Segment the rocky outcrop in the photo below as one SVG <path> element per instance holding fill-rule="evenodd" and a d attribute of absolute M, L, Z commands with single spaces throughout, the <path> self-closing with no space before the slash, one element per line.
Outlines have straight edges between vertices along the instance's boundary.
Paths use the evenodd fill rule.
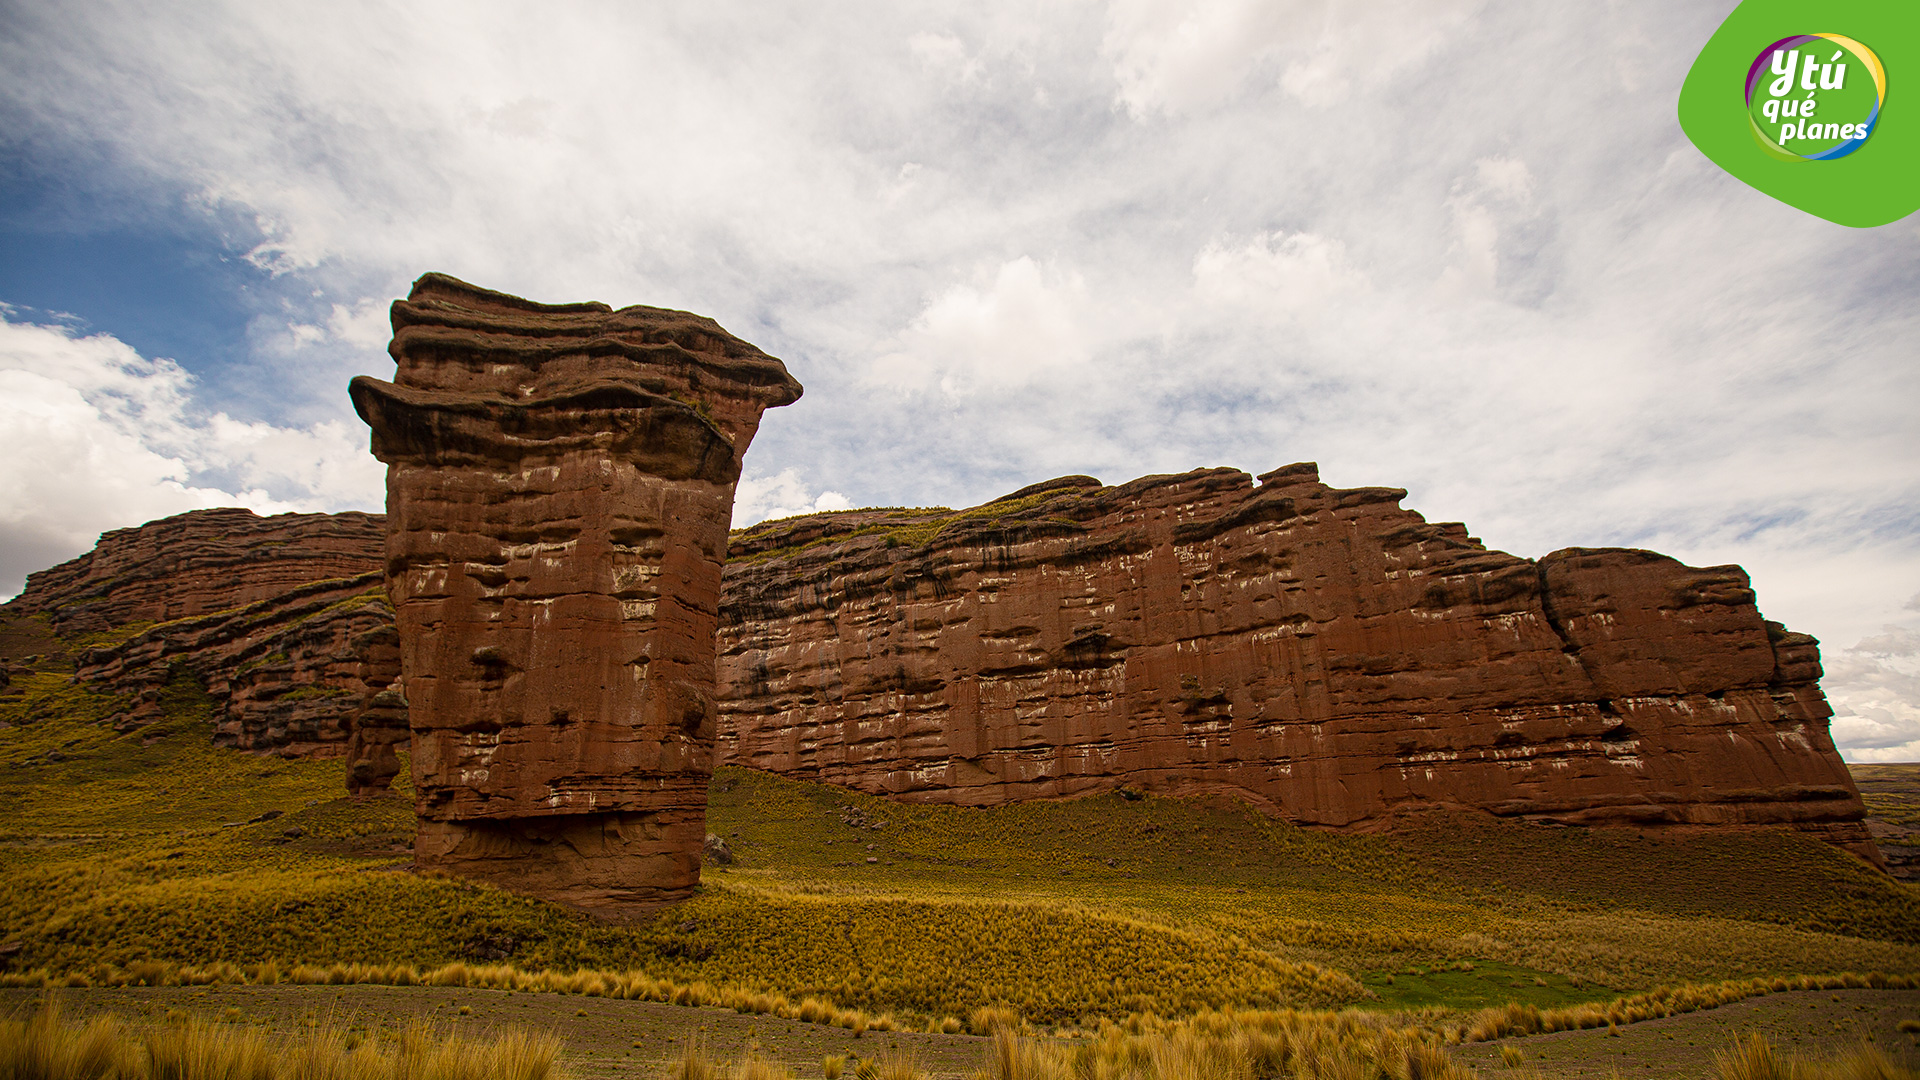
<path fill-rule="evenodd" d="M 281 595 L 235 609 L 158 624 L 117 643 L 85 649 L 79 654 L 77 678 L 122 697 L 123 706 L 108 719 L 123 732 L 161 719 L 161 692 L 175 670 L 183 667 L 196 674 L 216 703 L 215 744 L 296 756 L 335 757 L 348 750 L 352 718 L 365 701 L 392 685 L 399 672 L 391 612 L 378 573 L 294 586 Z"/>
<path fill-rule="evenodd" d="M 1534 562 L 1486 550 L 1458 524 L 1432 524 L 1398 506 L 1398 489 L 1327 489 L 1308 465 L 1261 477 L 1214 469 L 1109 488 L 1083 476 L 1050 481 L 969 511 L 847 511 L 772 522 L 734 536 L 721 599 L 716 735 L 723 760 L 906 798 L 982 804 L 1113 789 L 1232 793 L 1294 821 L 1369 828 L 1404 810 L 1445 805 L 1546 820 L 1662 826 L 1779 823 L 1813 831 L 1879 862 L 1859 822 L 1863 809 L 1828 737 L 1817 642 L 1761 619 L 1745 575 L 1734 567 L 1695 569 L 1646 551 L 1566 549 Z M 211 509 L 107 534 L 93 554 L 35 576 L 5 614 L 40 614 L 97 645 L 81 651 L 80 677 L 126 699 L 114 722 L 129 728 L 157 716 L 160 687 L 180 664 L 198 673 L 219 705 L 218 740 L 241 749 L 349 757 L 352 790 L 383 791 L 411 737 L 397 634 L 385 595 L 380 515 L 282 515 Z M 428 729 L 446 760 L 468 769 L 498 733 L 513 773 L 489 771 L 469 798 L 518 813 L 541 783 L 593 806 L 626 806 L 626 782 L 697 805 L 711 714 L 697 706 L 675 736 L 654 699 L 644 721 L 663 736 L 657 753 L 608 722 L 592 729 L 553 717 L 559 695 L 597 693 L 610 664 L 591 656 L 562 675 L 558 656 L 481 652 L 478 644 L 446 675 L 483 695 L 517 687 L 518 726 L 480 712 L 470 731 Z M 523 530 L 448 556 L 448 589 L 499 603 L 501 636 L 532 649 L 504 612 L 558 601 L 566 539 L 527 531 L 495 507 L 493 528 Z M 608 640 L 683 648 L 628 627 L 653 565 L 612 544 L 602 579 L 632 593 L 603 600 Z M 665 823 L 615 836 L 590 812 L 563 810 L 525 835 L 612 851 L 666 842 Z M 51 649 L 39 619 L 8 619 L 19 656 Z M 690 862 L 703 835 L 686 809 L 669 830 Z M 541 679 L 575 684 L 547 690 L 547 725 L 524 721 Z M 699 604 L 675 626 L 714 616 Z"/>
<path fill-rule="evenodd" d="M 109 721 L 124 732 L 161 719 L 161 691 L 180 667 L 195 673 L 217 703 L 215 742 L 237 748 L 305 756 L 337 756 L 348 746 L 353 713 L 368 699 L 390 685 L 399 674 L 390 609 L 384 595 L 378 546 L 385 527 L 382 516 L 358 513 L 257 516 L 244 509 L 220 508 L 187 513 L 106 534 L 89 554 L 29 577 L 27 588 L 4 609 L 14 616 L 42 615 L 61 633 L 84 644 L 77 652 L 77 678 L 121 699 Z"/>
<path fill-rule="evenodd" d="M 854 511 L 770 522 L 734 537 L 721 632 L 722 761 L 907 799 L 985 805 L 1130 787 L 1175 794 L 1227 793 L 1304 824 L 1367 828 L 1413 808 L 1461 807 L 1554 822 L 1669 826 L 1782 823 L 1816 831 L 1874 861 L 1859 797 L 1828 736 L 1816 642 L 1764 621 L 1739 567 L 1692 568 L 1648 551 L 1570 548 L 1534 561 L 1486 549 L 1459 524 L 1433 524 L 1399 506 L 1401 489 L 1331 489 L 1304 463 L 1254 478 L 1226 468 L 1146 478 L 1113 488 L 1081 476 L 1048 482 L 963 513 Z"/>
<path fill-rule="evenodd" d="M 242 507 L 192 511 L 132 528 L 104 532 L 93 551 L 52 568 L 29 575 L 23 592 L 5 606 L 10 614 L 44 614 L 63 637 L 125 630 L 129 625 L 158 623 L 206 615 L 280 598 L 296 587 L 322 580 L 352 578 L 380 569 L 379 551 L 385 520 L 365 513 L 256 515 Z"/>
<path fill-rule="evenodd" d="M 698 880 L 714 731 L 714 644 L 734 485 L 763 409 L 797 400 L 801 390 L 782 364 L 700 316 L 654 308 L 537 304 L 429 273 L 393 308 L 395 381 L 355 378 L 350 388 L 355 408 L 373 429 L 373 453 L 389 465 L 385 573 L 396 616 L 420 820 L 415 849 L 418 864 L 491 879 L 584 908 L 612 911 L 685 897 Z"/>

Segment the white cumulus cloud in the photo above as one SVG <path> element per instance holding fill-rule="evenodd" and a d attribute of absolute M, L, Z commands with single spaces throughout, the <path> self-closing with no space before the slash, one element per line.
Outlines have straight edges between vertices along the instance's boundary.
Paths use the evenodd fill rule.
<path fill-rule="evenodd" d="M 1112 481 L 1215 464 L 1256 470 L 1312 458 L 1334 484 L 1406 486 L 1409 506 L 1526 556 L 1569 545 L 1654 547 L 1693 563 L 1746 565 L 1767 615 L 1824 640 L 1847 753 L 1905 753 L 1903 710 L 1920 704 L 1903 656 L 1866 647 L 1915 619 L 1903 606 L 1920 586 L 1920 367 L 1914 366 L 1913 224 L 1846 230 L 1780 205 L 1722 173 L 1687 143 L 1674 118 L 1678 85 L 1724 11 L 1643 0 L 1595 6 L 1416 0 L 1120 0 L 1099 4 L 847 2 L 782 12 L 670 0 L 647 6 L 466 0 L 14 5 L 0 40 L 0 117 L 30 163 L 77 187 L 103 175 L 170 213 L 252 224 L 250 369 L 223 372 L 180 358 L 200 381 L 141 358 L 67 370 L 23 367 L 4 452 L 75 478 L 72 497 L 10 495 L 17 526 L 69 538 L 233 494 L 311 506 L 377 487 L 342 398 L 345 375 L 386 372 L 384 304 L 430 268 L 539 300 L 653 304 L 699 311 L 789 363 L 807 396 L 767 416 L 753 444 L 735 521 L 847 503 L 969 505 L 1051 476 L 1082 472 Z M 46 347 L 74 352 L 88 336 L 53 329 Z"/>
<path fill-rule="evenodd" d="M 365 434 L 328 421 L 302 429 L 236 421 L 223 413 L 202 414 L 193 406 L 194 378 L 170 359 L 147 359 L 110 335 L 80 335 L 67 325 L 22 323 L 6 316 L 0 325 L 0 445 L 7 448 L 8 467 L 0 472 L 0 596 L 17 593 L 28 573 L 80 554 L 91 547 L 99 532 L 199 508 L 238 505 L 264 514 L 380 504 L 384 469 L 368 455 Z"/>
<path fill-rule="evenodd" d="M 1091 354 L 1092 336 L 1084 281 L 1076 274 L 1041 265 L 1027 255 L 1002 264 L 988 281 L 956 284 L 931 300 L 898 340 L 898 349 L 877 358 L 870 375 L 874 383 L 904 389 L 935 389 L 950 395 L 1016 388 L 1085 363 Z"/>
<path fill-rule="evenodd" d="M 807 486 L 797 469 L 788 468 L 771 475 L 743 475 L 736 487 L 732 521 L 732 528 L 743 528 L 763 521 L 825 511 L 850 509 L 852 504 L 844 494 L 829 490 L 816 492 Z"/>

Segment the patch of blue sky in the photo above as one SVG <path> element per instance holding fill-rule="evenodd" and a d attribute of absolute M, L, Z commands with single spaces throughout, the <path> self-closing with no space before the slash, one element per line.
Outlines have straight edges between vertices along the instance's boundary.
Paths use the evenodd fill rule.
<path fill-rule="evenodd" d="M 271 287 L 270 275 L 245 260 L 246 242 L 235 243 L 234 223 L 183 209 L 183 198 L 164 208 L 106 187 L 90 186 L 79 163 L 49 166 L 17 157 L 0 164 L 0 301 L 15 308 L 14 321 L 60 322 L 83 334 L 108 333 L 150 358 L 170 358 L 198 377 L 202 386 L 222 387 L 226 375 L 250 363 L 249 325 L 258 313 L 260 290 Z"/>

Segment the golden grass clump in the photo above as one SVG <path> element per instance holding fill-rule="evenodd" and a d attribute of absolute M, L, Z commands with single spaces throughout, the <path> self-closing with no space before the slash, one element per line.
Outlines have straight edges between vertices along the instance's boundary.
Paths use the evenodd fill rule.
<path fill-rule="evenodd" d="M 1466 1041 L 1484 1041 L 1512 1036 L 1606 1027 L 1616 1031 L 1619 1025 L 1709 1009 L 1771 993 L 1844 989 L 1885 989 L 1908 990 L 1920 988 L 1920 977 L 1873 972 L 1734 980 L 1716 984 L 1664 987 L 1606 1002 L 1543 1010 L 1535 1006 L 1515 1003 L 1481 1010 L 1456 1034 Z"/>
<path fill-rule="evenodd" d="M 984 1005 L 971 1010 L 967 1024 L 967 1030 L 972 1034 L 982 1036 L 992 1034 L 1001 1029 L 1017 1030 L 1021 1027 L 1022 1019 L 1018 1011 L 1002 1006 L 990 1006 Z"/>
<path fill-rule="evenodd" d="M 666 1074 L 667 1080 L 719 1080 L 722 1071 L 707 1056 L 704 1044 L 697 1036 L 690 1036 L 683 1041 L 680 1053 L 670 1061 Z"/>
<path fill-rule="evenodd" d="M 1005 1027 L 996 1028 L 976 1080 L 1259 1080 L 1284 1076 L 1292 1080 L 1471 1080 L 1471 1071 L 1453 1062 L 1430 1033 L 1391 1025 L 1376 1015 L 1349 1010 L 1341 1013 L 1285 1011 L 1209 1012 L 1178 1023 L 1141 1023 L 1135 1033 L 1120 1025 L 1105 1025 L 1095 1039 L 1077 1044 L 1022 1036 Z"/>
<path fill-rule="evenodd" d="M 1799 1072 L 1791 1063 L 1777 1058 L 1770 1043 L 1763 1034 L 1755 1033 L 1746 1038 L 1736 1038 L 1727 1049 L 1714 1052 L 1714 1062 L 1722 1080 L 1797 1080 L 1795 1074 Z"/>
<path fill-rule="evenodd" d="M 1809 1061 L 1794 1055 L 1779 1055 L 1764 1035 L 1757 1032 L 1743 1038 L 1737 1037 L 1727 1049 L 1715 1052 L 1714 1059 L 1720 1080 L 1913 1080 L 1920 1075 L 1895 1063 L 1877 1048 L 1864 1043 L 1826 1060 Z"/>
<path fill-rule="evenodd" d="M 793 1070 L 785 1064 L 768 1059 L 757 1050 L 751 1050 L 731 1071 L 729 1080 L 794 1080 Z"/>
<path fill-rule="evenodd" d="M 27 1016 L 0 1020 L 0 1076 L 12 1080 L 561 1080 L 559 1039 L 516 1029 L 483 1038 L 437 1032 L 423 1024 L 414 1023 L 389 1040 L 366 1040 L 338 1025 L 321 1025 L 295 1037 L 275 1037 L 256 1029 L 192 1019 L 137 1026 L 107 1014 L 79 1024 L 67 1023 L 58 1002 L 47 1002 Z"/>
<path fill-rule="evenodd" d="M 57 1006 L 48 1005 L 26 1019 L 8 1018 L 0 1021 L 0 1076 L 25 1080 L 101 1080 L 128 1075 L 132 1047 L 122 1026 L 110 1017 L 97 1017 L 78 1027 L 63 1024 Z"/>
<path fill-rule="evenodd" d="M 1073 1056 L 1061 1045 L 1050 1041 L 1021 1037 L 1007 1026 L 993 1028 L 992 1039 L 986 1052 L 986 1061 L 976 1080 L 1074 1080 Z"/>
<path fill-rule="evenodd" d="M 874 1067 L 875 1080 L 926 1080 L 926 1070 L 917 1053 L 910 1049 L 890 1049 L 881 1053 Z"/>
<path fill-rule="evenodd" d="M 685 1041 L 679 1054 L 667 1064 L 662 1080 L 794 1080 L 795 1074 L 788 1064 L 767 1058 L 757 1046 L 750 1044 L 744 1056 L 737 1063 L 718 1062 L 709 1057 L 703 1042 L 696 1036 Z M 859 1080 L 926 1080 L 925 1071 L 914 1056 L 889 1050 L 878 1059 L 854 1059 L 854 1076 Z M 842 1080 L 850 1060 L 844 1055 L 827 1055 L 821 1061 L 824 1080 Z"/>

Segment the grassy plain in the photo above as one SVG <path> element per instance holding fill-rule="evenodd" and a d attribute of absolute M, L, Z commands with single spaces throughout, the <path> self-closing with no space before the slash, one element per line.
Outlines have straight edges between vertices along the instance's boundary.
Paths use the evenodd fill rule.
<path fill-rule="evenodd" d="M 104 1014 L 126 1026 L 190 1023 L 264 1037 L 268 1042 L 309 1041 L 316 1030 L 331 1030 L 339 1042 L 390 1047 L 407 1032 L 425 1030 L 483 1046 L 514 1030 L 552 1033 L 564 1046 L 559 1075 L 577 1080 L 638 1076 L 672 1078 L 691 1037 L 721 1077 L 732 1063 L 732 1080 L 750 1080 L 742 1066 L 750 1060 L 770 1061 L 802 1080 L 827 1080 L 829 1065 L 838 1065 L 842 1080 L 857 1076 L 862 1062 L 905 1055 L 932 1078 L 972 1077 L 994 1048 L 990 1040 L 964 1034 L 865 1032 L 716 1008 L 684 1008 L 661 1003 L 446 987 L 229 985 L 196 987 L 132 987 L 54 992 L 70 1023 L 77 1026 Z M 1728 1050 L 1735 1035 L 1766 1037 L 1782 1058 L 1829 1059 L 1864 1045 L 1875 1047 L 1909 1069 L 1920 1064 L 1920 1005 L 1913 992 L 1862 990 L 1834 992 L 1787 992 L 1611 1029 L 1602 1027 L 1446 1047 L 1451 1062 L 1475 1068 L 1484 1080 L 1626 1076 L 1660 1080 L 1691 1080 L 1718 1075 L 1713 1056 Z M 0 989 L 0 1016 L 20 1016 L 45 991 Z M 1291 1080 L 1320 1076 L 1369 1077 L 1362 1069 L 1327 1068 L 1276 1073 Z M 1196 1077 L 1108 1073 L 1106 1080 L 1192 1080 Z M 1111 1032 L 1064 1048 L 1079 1054 L 1112 1042 Z M 1323 1014 L 1298 1018 L 1337 1032 L 1344 1018 Z M 1802 1072 L 1798 1080 L 1819 1080 L 1819 1074 Z M 1205 1017 L 1200 1026 L 1217 1027 L 1217 1018 Z M 1163 1029 L 1146 1036 L 1179 1036 Z M 1217 1080 L 1254 1080 L 1225 1074 Z"/>
<path fill-rule="evenodd" d="M 1180 1018 L 1216 1008 L 1362 1008 L 1438 1016 L 1508 1003 L 1562 1011 L 1667 984 L 1851 972 L 1920 973 L 1920 896 L 1831 847 L 1791 833 L 1672 835 L 1541 827 L 1440 814 L 1412 820 L 1390 835 L 1336 835 L 1270 821 L 1233 802 L 1113 796 L 985 809 L 907 805 L 742 770 L 721 770 L 713 785 L 708 828 L 728 839 L 737 861 L 710 869 L 696 899 L 637 926 L 611 926 L 486 886 L 410 873 L 408 796 L 357 802 L 343 798 L 343 765 L 239 754 L 210 747 L 211 704 L 186 677 L 166 688 L 164 723 L 121 734 L 98 724 L 112 703 L 72 685 L 51 654 L 0 705 L 0 953 L 14 979 L 33 971 L 76 984 L 126 982 L 131 974 L 220 965 L 224 981 L 420 980 L 444 965 L 496 966 L 473 984 L 516 985 L 500 972 L 616 971 L 651 996 L 763 1006 L 775 995 L 796 1015 L 804 1001 L 886 1027 L 966 1027 L 980 1009 L 1002 1009 L 1039 1028 L 1087 1028 L 1138 1013 Z M 613 994 L 615 983 L 583 976 L 568 987 Z"/>
<path fill-rule="evenodd" d="M 1869 813 L 1868 824 L 1891 871 L 1898 878 L 1908 881 L 1920 880 L 1920 763 L 1861 764 L 1850 767 Z"/>

